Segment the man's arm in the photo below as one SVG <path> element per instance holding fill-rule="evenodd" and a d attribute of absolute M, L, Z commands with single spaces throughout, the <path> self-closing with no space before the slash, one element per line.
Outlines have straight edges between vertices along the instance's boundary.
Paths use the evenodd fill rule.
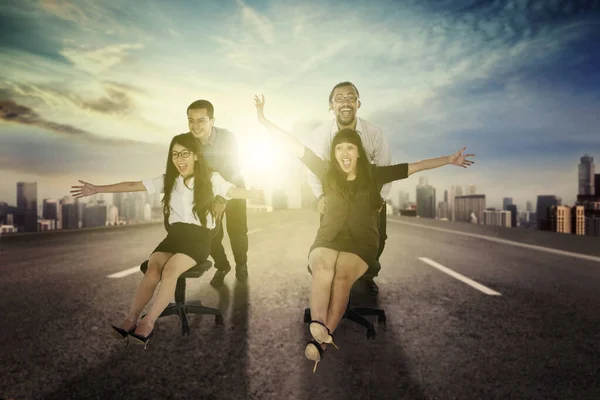
<path fill-rule="evenodd" d="M 310 147 L 316 155 L 325 160 L 329 160 L 330 146 L 330 131 L 328 130 L 325 135 L 323 124 L 314 130 L 311 134 L 313 138 L 313 146 Z M 307 182 L 316 198 L 319 199 L 323 194 L 322 181 L 309 169 L 307 177 Z"/>
<path fill-rule="evenodd" d="M 386 136 L 380 128 L 376 128 L 376 144 L 374 152 L 374 161 L 377 166 L 387 166 L 391 165 L 392 158 L 391 149 L 388 141 Z M 392 182 L 387 184 L 383 185 L 381 192 L 381 196 L 385 201 L 392 187 Z"/>

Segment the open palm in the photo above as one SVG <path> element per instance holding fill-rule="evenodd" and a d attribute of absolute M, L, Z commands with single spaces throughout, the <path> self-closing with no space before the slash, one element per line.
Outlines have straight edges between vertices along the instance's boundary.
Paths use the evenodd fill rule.
<path fill-rule="evenodd" d="M 80 180 L 78 181 L 84 185 L 80 186 L 72 186 L 71 195 L 76 198 L 79 198 L 97 194 L 97 190 L 95 185 Z"/>
<path fill-rule="evenodd" d="M 254 100 L 255 100 L 255 104 L 257 111 L 257 115 L 260 122 L 264 121 L 265 120 L 264 111 L 264 103 L 265 105 L 264 94 L 263 96 L 262 94 L 260 98 L 258 95 L 255 95 Z"/>
<path fill-rule="evenodd" d="M 466 146 L 460 150 L 453 154 L 454 155 L 449 156 L 449 160 L 450 164 L 458 166 L 465 168 L 473 164 L 474 162 L 475 161 L 467 160 L 467 157 L 473 157 L 476 155 L 474 154 L 463 154 L 466 148 Z"/>

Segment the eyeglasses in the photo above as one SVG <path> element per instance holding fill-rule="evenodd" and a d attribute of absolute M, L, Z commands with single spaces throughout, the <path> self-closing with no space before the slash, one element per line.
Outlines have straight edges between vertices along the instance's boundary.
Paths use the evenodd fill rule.
<path fill-rule="evenodd" d="M 338 95 L 334 97 L 334 102 L 339 103 L 348 102 L 353 103 L 357 101 L 358 97 L 354 95 L 342 96 L 344 95 Z"/>
<path fill-rule="evenodd" d="M 180 156 L 185 159 L 187 159 L 191 154 L 192 153 L 188 150 L 184 150 L 180 152 L 174 151 L 171 154 L 172 159 L 176 159 Z"/>

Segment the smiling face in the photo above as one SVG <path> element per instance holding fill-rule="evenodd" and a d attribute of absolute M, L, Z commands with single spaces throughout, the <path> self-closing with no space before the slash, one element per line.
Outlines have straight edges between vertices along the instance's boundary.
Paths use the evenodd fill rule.
<path fill-rule="evenodd" d="M 353 86 L 342 86 L 334 89 L 332 96 L 332 100 L 330 103 L 330 107 L 334 114 L 339 127 L 352 127 L 356 122 L 356 114 L 361 104 L 356 91 Z"/>
<path fill-rule="evenodd" d="M 355 175 L 356 171 L 359 154 L 358 148 L 355 144 L 346 142 L 341 142 L 335 146 L 334 152 L 335 158 L 343 172 L 350 175 Z"/>
<path fill-rule="evenodd" d="M 196 138 L 202 140 L 200 141 L 206 142 L 212 132 L 212 128 L 214 124 L 214 119 L 209 116 L 208 110 L 204 108 L 198 109 L 192 109 L 188 110 L 187 114 L 188 118 L 188 124 L 190 131 Z"/>
<path fill-rule="evenodd" d="M 187 148 L 178 143 L 175 143 L 171 151 L 171 158 L 173 163 L 180 174 L 185 178 L 193 175 L 195 162 L 197 160 L 197 156 Z"/>

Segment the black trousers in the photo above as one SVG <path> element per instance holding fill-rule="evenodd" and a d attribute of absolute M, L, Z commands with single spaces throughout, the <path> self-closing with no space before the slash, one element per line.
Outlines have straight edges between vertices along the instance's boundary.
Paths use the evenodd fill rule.
<path fill-rule="evenodd" d="M 379 247 L 377 255 L 376 260 L 373 264 L 368 266 L 368 269 L 365 273 L 362 278 L 367 278 L 371 279 L 377 276 L 381 268 L 379 261 L 379 259 L 384 250 L 385 244 L 387 237 L 386 231 L 387 225 L 387 207 L 385 201 L 379 215 L 379 223 L 378 227 L 379 233 Z"/>
<path fill-rule="evenodd" d="M 230 199 L 227 203 L 224 213 L 216 228 L 217 232 L 213 237 L 212 241 L 210 254 L 214 261 L 214 268 L 222 270 L 227 269 L 230 265 L 228 260 L 222 243 L 224 235 L 223 217 L 225 219 L 225 223 L 236 265 L 245 265 L 247 262 L 248 239 L 246 199 Z"/>
<path fill-rule="evenodd" d="M 381 266 L 379 262 L 379 259 L 384 250 L 385 244 L 387 237 L 386 231 L 387 225 L 387 209 L 385 201 L 382 208 L 380 212 L 379 217 L 378 232 L 379 230 L 379 247 L 376 259 L 376 261 L 370 265 L 365 273 L 361 278 L 373 279 L 374 277 L 378 276 L 379 271 L 381 270 Z M 321 221 L 324 215 L 320 213 Z"/>

